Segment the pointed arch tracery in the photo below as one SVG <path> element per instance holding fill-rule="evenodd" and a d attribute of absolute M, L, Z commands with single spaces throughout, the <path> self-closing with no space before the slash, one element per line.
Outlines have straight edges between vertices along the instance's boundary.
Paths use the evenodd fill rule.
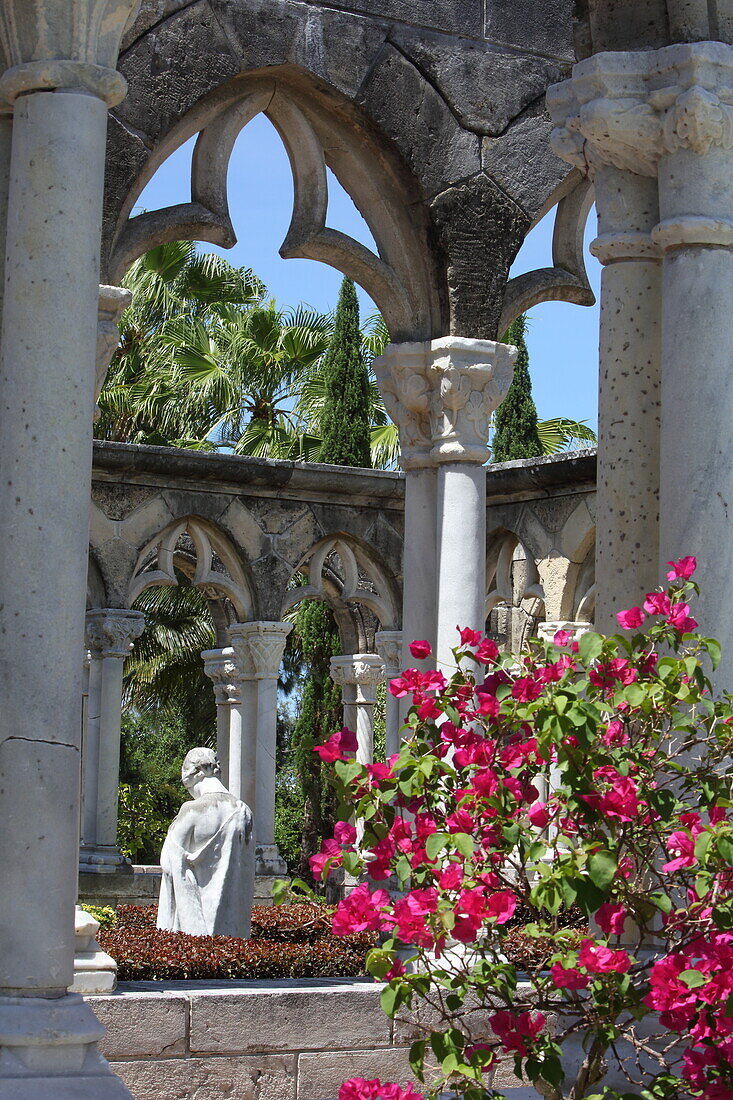
<path fill-rule="evenodd" d="M 236 551 L 225 535 L 212 524 L 198 517 L 188 516 L 171 524 L 147 543 L 139 555 L 128 592 L 128 602 L 130 606 L 145 589 L 155 586 L 179 585 L 179 571 L 188 576 L 192 585 L 200 589 L 213 601 L 224 600 L 230 602 L 236 621 L 248 621 L 254 618 L 254 601 L 251 587 Z"/>
<path fill-rule="evenodd" d="M 230 157 L 239 133 L 257 114 L 264 113 L 279 133 L 290 160 L 294 184 L 294 206 L 290 225 L 280 250 L 282 256 L 314 259 L 327 263 L 357 281 L 376 302 L 394 340 L 429 338 L 447 330 L 447 307 L 440 293 L 425 215 L 421 213 L 415 183 L 368 133 L 319 97 L 308 73 L 288 66 L 280 71 L 241 76 L 198 103 L 155 149 L 126 199 L 112 244 L 109 266 L 109 280 L 118 283 L 133 261 L 149 249 L 173 239 L 197 239 L 230 248 L 237 241 L 228 205 L 227 176 Z M 135 202 L 160 165 L 184 142 L 198 133 L 191 163 L 191 201 L 130 217 Z M 326 224 L 328 201 L 327 167 L 331 169 L 364 218 L 377 244 L 377 252 Z"/>

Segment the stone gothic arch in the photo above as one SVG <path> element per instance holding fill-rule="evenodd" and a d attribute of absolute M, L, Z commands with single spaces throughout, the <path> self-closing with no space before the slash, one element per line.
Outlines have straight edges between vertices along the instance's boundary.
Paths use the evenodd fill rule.
<path fill-rule="evenodd" d="M 214 524 L 195 516 L 189 516 L 173 522 L 148 542 L 140 552 L 128 590 L 128 605 L 132 606 L 136 598 L 146 589 L 154 586 L 179 585 L 178 570 L 187 575 L 193 586 L 203 591 L 210 601 L 217 632 L 221 635 L 228 621 L 245 622 L 255 618 L 255 601 L 252 587 L 239 556 L 227 537 Z"/>

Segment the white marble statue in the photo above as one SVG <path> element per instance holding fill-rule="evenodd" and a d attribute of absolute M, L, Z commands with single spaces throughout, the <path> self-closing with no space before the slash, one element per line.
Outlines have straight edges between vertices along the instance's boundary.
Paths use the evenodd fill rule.
<path fill-rule="evenodd" d="M 160 861 L 163 872 L 158 910 L 157 924 L 159 928 L 199 935 L 223 935 L 248 938 L 250 934 L 250 915 L 254 892 L 254 874 L 255 858 L 252 814 L 248 806 L 226 790 L 219 778 L 220 766 L 215 751 L 207 748 L 194 748 L 186 755 L 182 769 L 182 782 L 193 798 L 184 803 L 170 827 L 162 849 Z"/>

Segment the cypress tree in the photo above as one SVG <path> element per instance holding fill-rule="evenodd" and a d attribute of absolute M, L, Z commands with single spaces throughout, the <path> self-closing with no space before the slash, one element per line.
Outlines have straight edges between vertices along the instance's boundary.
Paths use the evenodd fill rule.
<path fill-rule="evenodd" d="M 496 413 L 495 432 L 492 444 L 493 462 L 500 462 L 537 457 L 543 453 L 537 429 L 537 411 L 533 400 L 531 379 L 529 371 L 529 359 L 525 336 L 527 327 L 526 315 L 520 315 L 509 328 L 505 341 L 518 347 L 513 379 L 506 396 Z"/>
<path fill-rule="evenodd" d="M 322 442 L 319 460 L 326 463 L 359 467 L 371 467 L 369 395 L 370 391 L 368 369 L 362 354 L 358 299 L 353 281 L 346 276 L 342 281 L 335 317 L 334 330 L 323 364 L 323 372 L 326 382 L 326 394 L 321 416 L 321 432 Z"/>
<path fill-rule="evenodd" d="M 325 767 L 312 749 L 341 727 L 341 691 L 330 678 L 330 658 L 341 653 L 341 641 L 333 614 L 325 602 L 309 600 L 301 604 L 297 614 L 294 633 L 300 638 L 303 663 L 307 674 L 293 735 L 295 762 L 302 788 L 304 808 L 298 874 L 307 881 L 311 879 L 309 857 L 319 851 L 322 838 L 332 834 L 335 807 Z M 344 277 L 340 290 L 333 334 L 323 362 L 323 371 L 326 381 L 326 394 L 320 420 L 322 442 L 319 458 L 322 463 L 371 468 L 370 427 L 370 390 L 368 370 L 362 354 L 358 299 L 353 281 Z"/>

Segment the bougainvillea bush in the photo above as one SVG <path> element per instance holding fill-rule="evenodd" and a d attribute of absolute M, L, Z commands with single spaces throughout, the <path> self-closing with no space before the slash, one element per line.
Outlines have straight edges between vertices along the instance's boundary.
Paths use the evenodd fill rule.
<path fill-rule="evenodd" d="M 124 906 L 117 909 L 116 920 L 98 933 L 99 944 L 118 962 L 118 980 L 172 980 L 221 978 L 262 979 L 359 976 L 365 973 L 366 952 L 378 942 L 376 933 L 367 931 L 336 939 L 331 930 L 332 910 L 322 905 L 300 904 L 279 908 L 254 906 L 252 912 L 252 938 L 247 940 L 223 936 L 195 936 L 156 928 L 157 906 Z"/>
<path fill-rule="evenodd" d="M 409 737 L 387 764 L 358 765 L 352 758 L 353 738 L 344 730 L 316 751 L 334 761 L 344 810 L 361 822 L 359 843 L 354 825 L 342 823 L 313 860 L 313 871 L 324 879 L 337 865 L 362 878 L 333 914 L 336 935 L 379 930 L 384 942 L 367 959 L 371 974 L 386 981 L 381 1004 L 390 1017 L 410 1011 L 430 1021 L 411 1049 L 411 1064 L 427 1096 L 444 1090 L 469 1100 L 502 1096 L 490 1083 L 500 1061 L 549 1100 L 613 1097 L 733 1099 L 733 827 L 730 767 L 733 721 L 730 697 L 715 699 L 708 677 L 720 659 L 718 644 L 697 634 L 688 602 L 696 592 L 693 557 L 669 565 L 668 586 L 617 616 L 623 632 L 610 638 L 589 632 L 576 641 L 560 630 L 552 643 L 534 642 L 526 655 L 500 655 L 494 642 L 471 630 L 460 630 L 455 676 L 409 669 L 390 685 L 392 693 L 411 700 Z M 515 914 L 521 905 L 537 915 L 521 934 L 538 942 L 536 962 L 523 974 L 505 950 Z M 418 1096 L 409 1088 L 358 1079 L 344 1084 L 340 1100 Z M 587 929 L 580 933 L 566 917 L 573 907 L 583 915 Z M 427 642 L 411 646 L 416 658 L 429 656 Z"/>

